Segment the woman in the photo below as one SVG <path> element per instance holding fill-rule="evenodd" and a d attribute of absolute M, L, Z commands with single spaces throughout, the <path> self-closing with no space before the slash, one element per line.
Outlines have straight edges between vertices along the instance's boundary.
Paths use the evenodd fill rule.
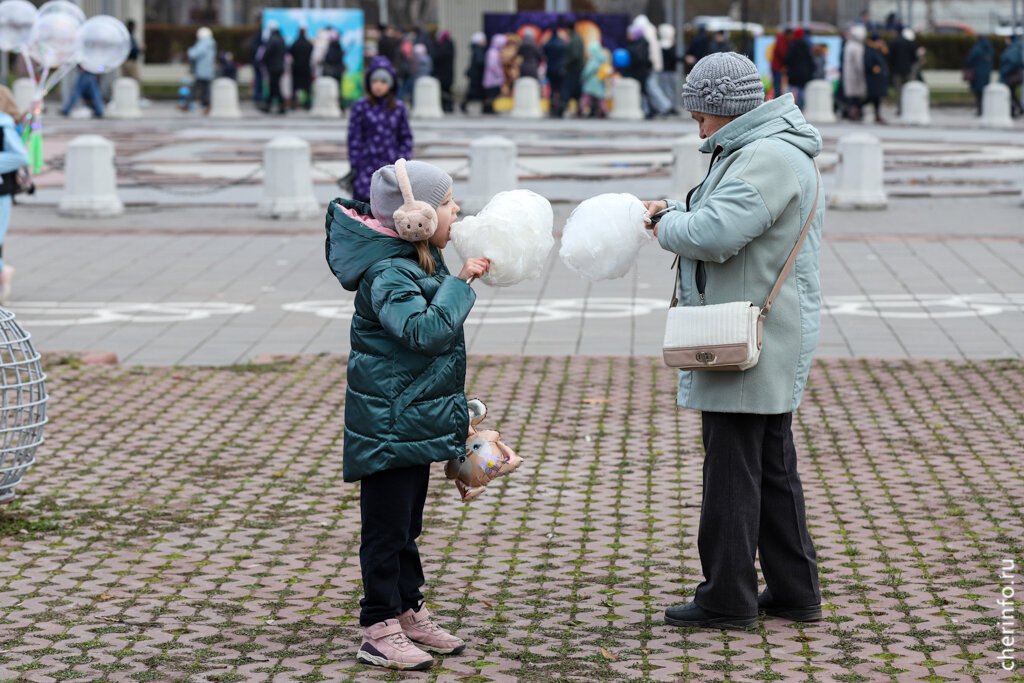
<path fill-rule="evenodd" d="M 976 116 L 982 116 L 982 95 L 985 88 L 990 82 L 993 68 L 994 49 L 988 37 L 980 35 L 966 58 L 964 74 L 964 79 L 968 81 L 976 102 Z"/>
<path fill-rule="evenodd" d="M 842 86 L 844 98 L 849 105 L 848 116 L 854 120 L 861 120 L 861 110 L 864 100 L 867 96 L 867 86 L 865 66 L 865 48 L 866 30 L 863 25 L 858 24 L 850 28 L 848 38 L 843 47 L 842 62 Z"/>
<path fill-rule="evenodd" d="M 17 186 L 16 175 L 20 169 L 29 163 L 27 152 L 16 128 L 22 117 L 11 92 L 6 86 L 0 86 L 0 157 L 0 304 L 6 305 L 10 295 L 11 285 L 15 272 L 13 268 L 2 261 L 2 246 L 11 219 L 12 198 Z"/>
<path fill-rule="evenodd" d="M 485 98 L 484 83 L 483 85 L 487 47 L 486 35 L 481 32 L 475 32 L 471 38 L 471 55 L 469 65 L 465 73 L 468 80 L 468 87 L 465 99 L 461 106 L 462 113 L 467 113 L 467 103 L 472 102 L 483 102 Z"/>
<path fill-rule="evenodd" d="M 500 95 L 505 83 L 505 75 L 501 54 L 507 43 L 507 37 L 503 34 L 495 34 L 491 39 L 490 46 L 485 55 L 485 66 L 482 81 L 485 96 L 483 113 L 493 113 L 493 103 Z"/>
<path fill-rule="evenodd" d="M 867 89 L 866 104 L 871 104 L 874 109 L 876 122 L 880 124 L 887 123 L 881 116 L 881 103 L 888 95 L 890 80 L 888 66 L 888 46 L 878 33 L 872 35 L 865 45 L 864 60 L 865 76 Z"/>
<path fill-rule="evenodd" d="M 742 629 L 757 627 L 759 609 L 770 615 L 806 622 L 821 619 L 820 594 L 815 550 L 808 531 L 791 427 L 793 412 L 800 403 L 817 340 L 820 320 L 819 252 L 825 202 L 814 160 L 822 150 L 821 134 L 804 120 L 790 93 L 766 103 L 760 75 L 751 60 L 732 52 L 707 55 L 692 70 L 683 89 L 684 105 L 699 124 L 703 151 L 712 153 L 710 170 L 701 185 L 692 190 L 686 201 L 664 200 L 646 202 L 651 214 L 667 209 L 655 231 L 661 247 L 679 256 L 680 305 L 720 304 L 735 301 L 765 302 L 809 218 L 809 232 L 764 324 L 763 346 L 758 364 L 746 371 L 680 372 L 677 404 L 701 411 L 704 447 L 703 498 L 698 536 L 698 548 L 705 580 L 698 586 L 692 603 L 667 608 L 664 619 L 671 625 Z M 758 595 L 754 553 L 758 553 L 768 589 Z"/>
<path fill-rule="evenodd" d="M 588 57 L 582 73 L 582 96 L 580 102 L 580 112 L 592 117 L 604 118 L 606 114 L 604 105 L 605 93 L 605 85 L 603 71 L 607 70 L 608 58 L 602 46 L 596 42 L 592 42 L 588 47 Z"/>

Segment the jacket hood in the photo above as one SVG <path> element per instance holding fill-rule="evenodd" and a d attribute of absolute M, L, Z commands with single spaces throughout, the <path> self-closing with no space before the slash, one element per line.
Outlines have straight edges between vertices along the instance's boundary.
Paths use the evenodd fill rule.
<path fill-rule="evenodd" d="M 822 140 L 819 131 L 807 122 L 796 104 L 792 93 L 787 93 L 781 97 L 767 102 L 731 121 L 705 140 L 701 147 L 701 152 L 712 153 L 717 146 L 721 146 L 727 155 L 755 141 L 766 138 L 777 138 L 798 148 L 812 158 L 818 156 L 822 149 Z"/>
<path fill-rule="evenodd" d="M 364 71 L 364 93 L 370 93 L 370 87 L 369 76 L 377 69 L 384 69 L 390 73 L 393 81 L 392 88 L 392 92 L 394 92 L 398 81 L 395 69 L 390 60 L 386 57 L 378 55 L 372 58 L 368 66 Z"/>
<path fill-rule="evenodd" d="M 490 47 L 492 49 L 501 50 L 507 43 L 507 37 L 503 34 L 498 33 L 494 35 L 491 40 Z"/>
<path fill-rule="evenodd" d="M 328 207 L 326 220 L 328 259 L 332 269 L 346 290 L 355 291 L 363 275 L 371 266 L 386 258 L 402 258 L 417 259 L 417 252 L 412 243 L 378 233 L 358 220 L 346 214 L 340 207 L 351 209 L 362 216 L 372 217 L 370 205 L 359 201 L 344 199 L 335 199 Z"/>

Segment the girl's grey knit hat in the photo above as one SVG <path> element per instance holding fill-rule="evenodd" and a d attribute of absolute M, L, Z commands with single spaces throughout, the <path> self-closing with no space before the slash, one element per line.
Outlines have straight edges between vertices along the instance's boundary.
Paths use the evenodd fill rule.
<path fill-rule="evenodd" d="M 753 110 L 764 102 L 764 86 L 757 68 L 748 58 L 734 52 L 710 54 L 698 61 L 689 74 L 683 89 L 683 104 L 688 111 L 721 116 L 738 116 Z"/>

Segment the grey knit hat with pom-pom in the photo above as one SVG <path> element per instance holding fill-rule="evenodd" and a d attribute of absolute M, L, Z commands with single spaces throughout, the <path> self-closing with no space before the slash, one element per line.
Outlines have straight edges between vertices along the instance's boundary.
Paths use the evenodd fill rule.
<path fill-rule="evenodd" d="M 683 106 L 689 111 L 721 116 L 738 116 L 753 110 L 764 102 L 764 86 L 757 68 L 748 58 L 734 52 L 712 53 L 698 61 L 689 74 L 683 88 Z"/>

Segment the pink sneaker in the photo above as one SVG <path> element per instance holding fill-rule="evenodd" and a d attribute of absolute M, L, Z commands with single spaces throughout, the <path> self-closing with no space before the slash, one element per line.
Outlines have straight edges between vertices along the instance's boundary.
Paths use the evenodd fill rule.
<path fill-rule="evenodd" d="M 424 605 L 418 612 L 411 609 L 397 617 L 404 633 L 414 644 L 423 650 L 441 655 L 458 655 L 465 650 L 466 644 L 463 640 L 449 633 L 431 621 L 427 609 Z"/>
<path fill-rule="evenodd" d="M 398 619 L 390 619 L 365 628 L 363 641 L 356 657 L 361 663 L 398 670 L 427 670 L 435 663 L 432 657 L 412 643 L 403 632 L 403 628 Z"/>

